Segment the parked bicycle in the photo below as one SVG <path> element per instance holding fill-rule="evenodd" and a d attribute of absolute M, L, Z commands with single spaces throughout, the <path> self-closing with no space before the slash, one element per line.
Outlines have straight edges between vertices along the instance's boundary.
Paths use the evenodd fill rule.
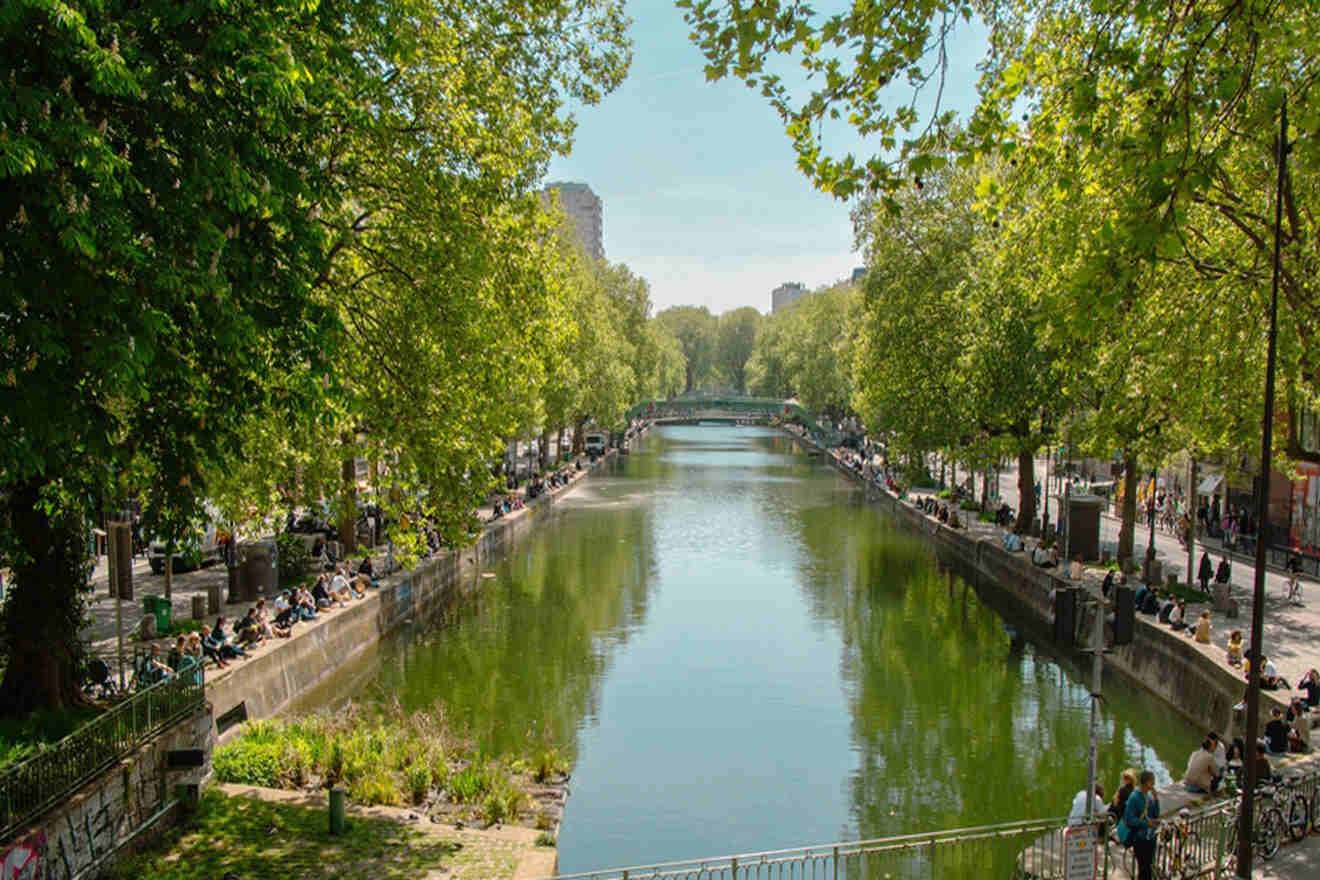
<path fill-rule="evenodd" d="M 1283 814 L 1274 803 L 1272 788 L 1264 785 L 1260 791 L 1261 797 L 1255 808 L 1253 830 L 1253 854 L 1264 860 L 1271 860 L 1277 853 L 1285 832 L 1286 826 Z M 1228 804 L 1224 814 L 1228 825 L 1224 851 L 1224 870 L 1230 873 L 1236 869 L 1238 851 L 1238 821 L 1240 801 L 1234 798 Z"/>
<path fill-rule="evenodd" d="M 1313 806 L 1301 787 L 1304 777 L 1296 776 L 1284 779 L 1280 784 L 1283 789 L 1283 794 L 1279 799 L 1279 808 L 1284 817 L 1287 830 L 1290 836 L 1297 841 L 1304 839 L 1312 828 L 1312 812 Z"/>

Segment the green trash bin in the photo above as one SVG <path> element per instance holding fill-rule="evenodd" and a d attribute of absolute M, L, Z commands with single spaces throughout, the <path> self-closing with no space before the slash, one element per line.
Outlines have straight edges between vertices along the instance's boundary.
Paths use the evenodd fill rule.
<path fill-rule="evenodd" d="M 145 614 L 154 616 L 156 620 L 157 633 L 165 633 L 169 631 L 171 624 L 171 603 L 163 597 L 152 595 L 144 595 L 143 600 L 143 610 Z"/>

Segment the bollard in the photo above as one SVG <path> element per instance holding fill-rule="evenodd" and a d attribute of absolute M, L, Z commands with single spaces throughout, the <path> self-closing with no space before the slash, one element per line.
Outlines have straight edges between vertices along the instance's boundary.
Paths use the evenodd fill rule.
<path fill-rule="evenodd" d="M 344 832 L 345 818 L 345 791 L 337 786 L 330 789 L 329 794 L 329 834 L 334 835 L 340 835 Z"/>
<path fill-rule="evenodd" d="M 205 619 L 207 612 L 207 601 L 205 596 L 198 594 L 191 596 L 191 604 L 192 618 L 195 620 L 201 620 Z"/>

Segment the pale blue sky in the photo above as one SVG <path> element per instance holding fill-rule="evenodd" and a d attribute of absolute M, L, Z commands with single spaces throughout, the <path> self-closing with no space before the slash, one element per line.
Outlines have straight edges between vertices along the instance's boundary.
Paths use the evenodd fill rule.
<path fill-rule="evenodd" d="M 668 0 L 632 0 L 627 5 L 635 54 L 627 81 L 599 105 L 580 109 L 573 153 L 553 161 L 547 180 L 585 181 L 603 201 L 604 250 L 609 261 L 624 264 L 649 281 L 656 311 L 679 304 L 705 305 L 715 314 L 748 304 L 768 313 L 772 288 L 784 281 L 800 281 L 813 288 L 847 277 L 862 257 L 853 251 L 848 205 L 817 192 L 796 168 L 795 155 L 776 114 L 762 95 L 733 80 L 706 83 L 701 53 L 691 42 L 680 11 Z M 945 106 L 970 107 L 975 64 L 983 44 L 971 39 L 971 50 L 950 58 L 958 88 L 945 94 Z"/>

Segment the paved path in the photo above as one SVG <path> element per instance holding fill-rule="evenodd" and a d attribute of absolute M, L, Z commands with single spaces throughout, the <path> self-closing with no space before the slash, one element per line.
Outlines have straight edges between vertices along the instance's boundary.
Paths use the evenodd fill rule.
<path fill-rule="evenodd" d="M 1280 675 L 1294 686 L 1311 668 L 1320 668 L 1320 644 L 1315 637 L 1320 631 L 1320 584 L 1304 579 L 1305 605 L 1297 606 L 1286 603 L 1286 578 L 1279 570 L 1269 569 L 1266 573 L 1263 651 L 1276 665 Z M 1212 610 L 1213 646 L 1196 646 L 1227 668 L 1224 645 L 1232 629 L 1241 629 L 1249 643 L 1255 572 L 1254 565 L 1245 557 L 1236 555 L 1230 558 L 1232 594 L 1239 604 L 1239 616 L 1234 620 Z M 1163 563 L 1165 571 L 1182 574 L 1186 567 L 1186 551 L 1176 537 L 1157 528 L 1155 534 L 1156 555 Z M 1000 491 L 1002 499 L 1016 508 L 1018 501 L 1018 473 L 1016 465 L 1000 476 Z M 1117 545 L 1120 522 L 1118 518 L 1105 513 L 1101 523 L 1101 541 Z M 1210 543 L 1197 542 L 1194 559 L 1198 566 L 1202 551 L 1208 551 L 1216 566 L 1224 554 L 1217 539 L 1210 539 Z M 1149 527 L 1137 526 L 1135 549 L 1139 557 L 1143 555 L 1149 539 Z M 1186 619 L 1193 622 L 1207 606 L 1188 605 Z M 1280 690 L 1276 695 L 1285 698 L 1297 692 Z M 1042 474 L 1044 462 L 1037 460 L 1037 474 Z M 1055 520 L 1054 509 L 1056 499 L 1051 499 L 1051 518 Z"/>

